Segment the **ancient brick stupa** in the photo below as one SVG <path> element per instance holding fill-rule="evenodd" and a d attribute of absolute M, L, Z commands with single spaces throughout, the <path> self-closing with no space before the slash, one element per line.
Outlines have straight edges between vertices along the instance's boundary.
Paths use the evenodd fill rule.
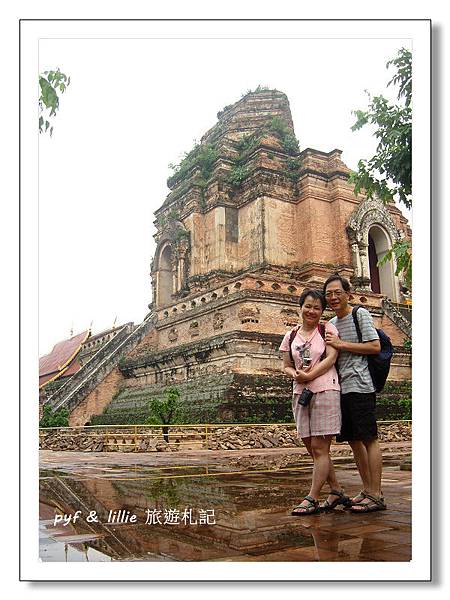
<path fill-rule="evenodd" d="M 399 348 L 410 332 L 408 323 L 399 312 L 403 302 L 402 285 L 390 263 L 378 269 L 377 260 L 398 239 L 411 237 L 407 221 L 395 205 L 384 206 L 380 201 L 355 195 L 348 181 L 349 169 L 341 160 L 341 151 L 299 150 L 287 96 L 276 90 L 256 90 L 218 113 L 218 121 L 181 163 L 167 182 L 171 191 L 155 215 L 157 246 L 151 269 L 153 297 L 150 305 L 152 325 L 131 350 L 127 351 L 109 377 L 107 392 L 99 385 L 95 402 L 83 400 L 73 411 L 72 424 L 82 424 L 104 411 L 94 422 L 143 422 L 149 398 L 172 384 L 180 391 L 187 421 L 206 422 L 278 419 L 290 411 L 289 395 L 290 383 L 282 372 L 278 348 L 284 333 L 299 322 L 298 297 L 305 287 L 320 287 L 329 274 L 336 271 L 352 280 L 355 290 L 353 301 L 365 305 Z M 407 380 L 410 376 L 410 357 L 399 350 L 391 370 L 392 380 Z"/>

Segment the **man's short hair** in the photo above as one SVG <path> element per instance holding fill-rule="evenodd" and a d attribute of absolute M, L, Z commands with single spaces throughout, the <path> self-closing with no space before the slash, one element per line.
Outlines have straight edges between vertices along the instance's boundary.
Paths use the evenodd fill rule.
<path fill-rule="evenodd" d="M 323 294 L 320 290 L 305 289 L 302 293 L 299 299 L 299 303 L 300 307 L 302 307 L 307 297 L 309 296 L 320 301 L 322 308 L 322 310 L 325 310 L 326 306 L 326 302 Z"/>
<path fill-rule="evenodd" d="M 349 293 L 351 288 L 350 285 L 349 281 L 338 274 L 337 273 L 332 275 L 328 278 L 324 284 L 323 289 L 323 293 L 325 296 L 327 286 L 332 282 L 334 281 L 338 281 L 341 283 L 342 287 L 345 292 Z"/>

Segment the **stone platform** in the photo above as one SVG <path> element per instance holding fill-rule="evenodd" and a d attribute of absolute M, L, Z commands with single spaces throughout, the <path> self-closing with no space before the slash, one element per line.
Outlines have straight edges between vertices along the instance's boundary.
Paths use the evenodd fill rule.
<path fill-rule="evenodd" d="M 361 515 L 338 509 L 331 513 L 302 517 L 291 517 L 291 510 L 308 491 L 311 478 L 311 462 L 304 448 L 236 451 L 187 451 L 174 454 L 126 454 L 40 451 L 40 556 L 43 561 L 194 561 L 409 561 L 411 557 L 411 472 L 399 469 L 408 450 L 403 443 L 401 448 L 394 445 L 390 452 L 385 454 L 382 487 L 389 509 L 383 512 Z M 360 488 L 359 477 L 352 461 L 347 457 L 335 457 L 338 478 L 348 494 L 356 494 Z M 55 513 L 73 514 L 81 510 L 80 520 L 65 527 L 54 523 Z M 109 522 L 109 514 L 135 516 L 137 522 Z M 98 522 L 86 522 L 87 511 L 96 511 Z M 148 523 L 148 511 L 159 516 L 160 523 L 152 517 Z"/>

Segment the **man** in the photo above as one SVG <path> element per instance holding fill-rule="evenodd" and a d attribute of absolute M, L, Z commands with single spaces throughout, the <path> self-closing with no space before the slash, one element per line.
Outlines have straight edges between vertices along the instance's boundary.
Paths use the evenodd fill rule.
<path fill-rule="evenodd" d="M 331 321 L 339 331 L 339 336 L 326 333 L 326 343 L 339 351 L 338 366 L 341 389 L 342 428 L 340 435 L 336 437 L 337 441 L 347 441 L 352 449 L 356 464 L 363 483 L 363 490 L 352 499 L 351 511 L 363 513 L 387 509 L 381 490 L 382 457 L 377 435 L 377 428 L 375 412 L 376 394 L 369 370 L 366 355 L 380 353 L 380 341 L 370 313 L 364 308 L 358 309 L 357 316 L 362 336 L 362 343 L 359 342 L 353 319 L 352 308 L 349 304 L 350 285 L 347 280 L 336 274 L 328 278 L 323 289 L 327 303 L 336 315 Z"/>

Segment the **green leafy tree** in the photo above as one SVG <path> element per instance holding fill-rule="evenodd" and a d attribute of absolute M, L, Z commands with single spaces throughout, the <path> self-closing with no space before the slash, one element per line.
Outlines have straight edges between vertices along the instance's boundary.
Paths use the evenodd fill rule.
<path fill-rule="evenodd" d="M 49 404 L 46 404 L 43 409 L 43 416 L 39 423 L 40 428 L 55 427 L 69 427 L 69 411 L 66 409 L 61 409 L 53 413 Z"/>
<path fill-rule="evenodd" d="M 359 160 L 358 170 L 350 175 L 350 182 L 354 184 L 355 196 L 364 188 L 368 197 L 378 196 L 385 204 L 397 200 L 410 209 L 412 205 L 411 153 L 412 149 L 412 53 L 403 47 L 396 58 L 387 62 L 386 68 L 393 66 L 396 71 L 388 85 L 398 85 L 397 104 L 392 104 L 381 95 L 373 97 L 367 92 L 370 102 L 367 111 L 356 110 L 352 113 L 358 117 L 351 130 L 356 131 L 368 124 L 375 126 L 375 135 L 378 140 L 376 154 L 368 160 Z M 395 256 L 397 264 L 396 274 L 404 273 L 406 286 L 410 287 L 412 278 L 412 263 L 410 242 L 403 240 L 396 243 L 377 264 L 381 265 L 391 260 Z"/>
<path fill-rule="evenodd" d="M 167 387 L 161 396 L 152 398 L 147 405 L 149 409 L 150 415 L 145 423 L 154 425 L 156 424 L 169 425 L 174 423 L 180 418 L 181 414 L 180 393 L 176 387 Z M 167 443 L 169 441 L 168 437 L 169 427 L 163 427 L 162 429 L 164 438 Z"/>
<path fill-rule="evenodd" d="M 49 119 L 54 116 L 59 109 L 59 94 L 63 94 L 70 83 L 70 77 L 68 77 L 57 68 L 55 71 L 46 71 L 39 75 L 40 96 L 39 97 L 39 133 L 49 132 L 52 137 L 53 127 L 50 123 Z"/>

